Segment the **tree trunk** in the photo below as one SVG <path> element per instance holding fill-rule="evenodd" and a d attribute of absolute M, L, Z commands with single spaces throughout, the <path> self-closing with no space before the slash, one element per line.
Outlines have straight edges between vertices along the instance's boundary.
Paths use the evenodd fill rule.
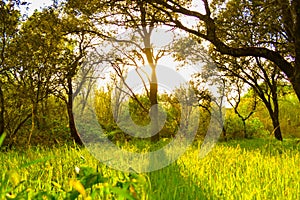
<path fill-rule="evenodd" d="M 300 51 L 299 53 L 299 59 L 298 59 L 294 62 L 296 63 L 295 66 L 296 64 L 294 75 L 290 80 L 294 90 L 297 96 L 299 101 L 300 101 L 300 69 L 297 68 L 300 68 Z M 299 48 L 300 50 L 300 47 Z"/>
<path fill-rule="evenodd" d="M 246 124 L 246 120 L 244 119 L 242 119 L 243 125 L 244 138 L 248 138 Z"/>
<path fill-rule="evenodd" d="M 273 125 L 275 138 L 281 141 L 283 140 L 280 126 L 279 117 L 279 108 L 277 94 L 277 85 L 273 85 L 276 87 L 272 88 L 273 92 L 272 90 L 272 99 L 274 108 L 272 123 L 273 121 Z"/>
<path fill-rule="evenodd" d="M 29 146 L 31 141 L 32 135 L 35 129 L 35 122 L 36 118 L 37 106 L 35 102 L 32 102 L 31 118 L 32 122 L 31 120 L 31 128 L 27 144 Z"/>
<path fill-rule="evenodd" d="M 300 1 L 293 1 L 295 12 L 296 10 L 296 22 L 294 31 L 295 43 L 295 66 L 294 68 L 295 70 L 293 79 L 291 80 L 293 87 L 294 90 L 297 96 L 299 101 L 300 101 L 300 34 L 299 36 L 300 30 Z"/>
<path fill-rule="evenodd" d="M 272 110 L 271 105 L 267 106 L 267 108 L 271 117 L 272 122 L 273 126 L 273 129 L 275 138 L 281 141 L 283 140 L 283 139 L 281 131 L 279 119 L 278 102 L 273 102 L 274 104 L 274 111 Z"/>
<path fill-rule="evenodd" d="M 144 42 L 145 46 L 144 52 L 147 58 L 148 64 L 150 65 L 151 69 L 150 91 L 150 99 L 151 109 L 150 113 L 151 117 L 151 141 L 154 142 L 158 141 L 160 136 L 159 137 L 158 126 L 158 100 L 157 102 L 158 85 L 156 71 L 156 63 L 155 63 L 153 58 L 153 54 L 150 42 L 150 34 L 146 33 L 148 34 L 145 34 Z"/>
<path fill-rule="evenodd" d="M 73 111 L 73 96 L 72 81 L 72 77 L 70 76 L 68 76 L 67 81 L 68 87 L 68 91 L 67 95 L 68 95 L 67 105 L 67 109 L 69 121 L 69 126 L 71 135 L 74 140 L 76 144 L 80 145 L 84 145 L 83 144 L 79 135 L 76 128 Z"/>
<path fill-rule="evenodd" d="M 222 128 L 222 132 L 224 140 L 227 142 L 228 141 L 226 128 L 223 126 Z"/>
<path fill-rule="evenodd" d="M 2 85 L 0 85 L 0 135 L 1 137 L 4 132 L 4 127 L 5 129 L 4 122 L 5 122 L 4 119 L 4 108 L 5 110 L 4 103 L 4 97 L 2 87 Z M 2 84 L 1 82 L 0 84 Z"/>
<path fill-rule="evenodd" d="M 151 82 L 150 85 L 150 97 L 151 109 L 150 113 L 151 117 L 151 140 L 152 142 L 156 142 L 159 140 L 158 123 L 158 107 L 157 94 L 158 88 L 156 72 L 156 68 L 154 65 L 152 68 Z"/>
<path fill-rule="evenodd" d="M 281 141 L 283 140 L 282 134 L 281 132 L 280 123 L 278 119 L 278 114 L 277 117 L 275 113 L 274 116 L 272 118 L 272 122 L 274 130 L 273 130 L 275 138 Z"/>

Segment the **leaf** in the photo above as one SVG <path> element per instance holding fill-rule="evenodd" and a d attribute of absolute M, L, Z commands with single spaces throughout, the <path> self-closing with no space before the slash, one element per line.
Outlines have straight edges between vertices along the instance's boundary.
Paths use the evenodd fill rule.
<path fill-rule="evenodd" d="M 16 199 L 16 195 L 15 194 L 11 194 L 7 193 L 6 196 L 7 199 Z"/>
<path fill-rule="evenodd" d="M 80 167 L 79 174 L 78 173 L 78 178 L 82 178 L 83 177 L 88 176 L 95 173 L 95 169 L 94 169 L 90 167 Z"/>
<path fill-rule="evenodd" d="M 51 181 L 52 185 L 60 189 L 63 187 L 59 184 L 53 181 L 52 182 Z"/>
<path fill-rule="evenodd" d="M 76 180 L 70 180 L 70 185 L 77 191 L 85 198 L 86 196 L 86 192 L 84 187 L 81 183 L 80 181 Z"/>
<path fill-rule="evenodd" d="M 19 174 L 15 171 L 11 171 L 9 174 L 9 179 L 12 183 L 14 187 L 16 186 L 20 183 L 20 179 Z"/>
<path fill-rule="evenodd" d="M 99 174 L 92 174 L 88 176 L 83 179 L 82 182 L 86 189 L 87 188 L 92 188 L 93 185 L 100 183 L 103 183 L 107 180 L 105 179 Z"/>
<path fill-rule="evenodd" d="M 0 137 L 0 147 L 1 147 L 6 136 L 6 133 L 3 133 Z"/>
<path fill-rule="evenodd" d="M 113 187 L 109 189 L 111 190 L 110 191 L 120 196 L 125 198 L 126 199 L 131 200 L 135 200 L 135 199 L 131 194 L 130 196 L 129 191 L 122 189 L 121 189 L 117 187 Z"/>

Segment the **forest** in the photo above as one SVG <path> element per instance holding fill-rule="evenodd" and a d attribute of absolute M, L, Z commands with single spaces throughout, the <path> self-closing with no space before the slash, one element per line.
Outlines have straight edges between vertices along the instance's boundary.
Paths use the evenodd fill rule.
<path fill-rule="evenodd" d="M 38 1 L 1 0 L 0 8 L 0 199 L 300 199 L 300 4 L 298 0 L 184 0 L 48 0 L 49 4 L 33 11 L 30 7 Z"/>

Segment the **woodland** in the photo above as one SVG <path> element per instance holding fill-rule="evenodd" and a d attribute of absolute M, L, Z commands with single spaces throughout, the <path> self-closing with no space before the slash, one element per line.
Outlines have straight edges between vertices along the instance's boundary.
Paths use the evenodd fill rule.
<path fill-rule="evenodd" d="M 29 2 L 18 0 L 1 0 L 0 8 L 0 199 L 299 199 L 300 189 L 300 145 L 300 0 L 196 0 L 53 0 L 51 5 L 28 14 Z M 125 172 L 110 168 L 93 157 L 86 146 L 102 142 L 107 139 L 120 148 L 134 152 L 152 152 L 180 137 L 191 141 L 186 153 L 173 163 L 162 169 L 151 172 L 140 172 L 136 169 Z M 208 140 L 216 145 L 202 160 L 198 160 L 197 153 Z M 188 76 L 184 83 L 168 88 L 184 76 Z M 138 87 L 130 84 L 137 80 Z"/>

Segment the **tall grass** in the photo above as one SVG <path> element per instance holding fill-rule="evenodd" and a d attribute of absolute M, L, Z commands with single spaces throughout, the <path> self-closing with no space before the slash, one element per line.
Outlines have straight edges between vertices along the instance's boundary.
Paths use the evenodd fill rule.
<path fill-rule="evenodd" d="M 163 169 L 148 173 L 139 174 L 125 173 L 111 169 L 100 163 L 90 155 L 87 150 L 68 146 L 50 149 L 42 148 L 34 148 L 24 151 L 12 151 L 0 154 L 0 199 L 10 198 L 37 199 L 115 199 L 194 199 L 300 199 L 300 147 L 292 140 L 282 144 L 267 140 L 242 140 L 225 143 L 220 143 L 203 159 L 198 158 L 199 150 L 196 146 L 189 149 L 178 161 Z"/>

